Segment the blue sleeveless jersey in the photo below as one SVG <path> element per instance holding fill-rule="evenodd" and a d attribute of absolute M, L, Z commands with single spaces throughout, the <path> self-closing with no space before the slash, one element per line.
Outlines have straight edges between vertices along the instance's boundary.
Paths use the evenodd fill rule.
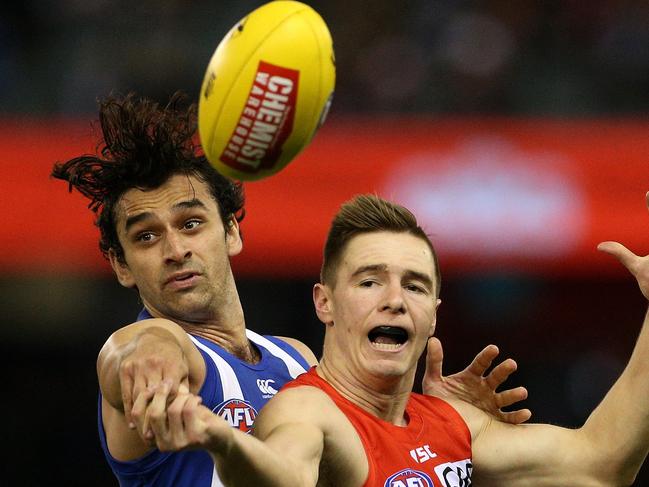
<path fill-rule="evenodd" d="M 217 345 L 200 337 L 189 335 L 203 356 L 206 366 L 206 378 L 198 394 L 202 397 L 202 403 L 241 431 L 250 432 L 257 413 L 284 384 L 306 371 L 310 367 L 305 359 L 291 346 L 279 339 L 269 336 L 261 336 L 247 329 L 247 338 L 256 345 L 262 355 L 258 364 L 249 364 L 230 354 Z M 98 412 L 99 434 L 102 448 L 110 466 L 122 487 L 148 486 L 163 487 L 219 487 L 223 485 L 219 480 L 212 460 L 206 451 L 199 450 L 170 453 L 154 450 L 137 460 L 124 462 L 114 459 L 109 453 L 102 421 L 101 400 L 100 396 Z M 152 317 L 144 309 L 137 318 L 144 319 Z"/>

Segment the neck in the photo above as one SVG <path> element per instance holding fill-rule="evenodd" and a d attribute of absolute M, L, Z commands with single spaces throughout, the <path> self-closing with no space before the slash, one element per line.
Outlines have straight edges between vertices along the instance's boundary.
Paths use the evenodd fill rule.
<path fill-rule="evenodd" d="M 186 332 L 206 339 L 218 345 L 229 353 L 246 362 L 253 364 L 258 363 L 261 357 L 259 352 L 253 343 L 249 341 L 246 335 L 246 330 L 244 325 L 224 328 L 222 325 L 212 325 L 180 324 Z"/>
<path fill-rule="evenodd" d="M 240 301 L 236 299 L 232 299 L 225 303 L 221 303 L 217 306 L 211 306 L 209 310 L 192 316 L 167 316 L 148 306 L 149 312 L 155 317 L 169 319 L 183 328 L 187 333 L 204 338 L 218 345 L 231 354 L 249 363 L 257 363 L 260 359 L 260 355 L 253 343 L 249 341 L 246 335 L 246 329 L 244 316 Z"/>
<path fill-rule="evenodd" d="M 407 422 L 405 411 L 410 395 L 414 379 L 414 371 L 407 376 L 391 378 L 381 377 L 359 377 L 328 362 L 324 355 L 316 371 L 320 377 L 324 379 L 346 399 L 370 413 L 383 420 L 399 426 L 405 426 Z"/>

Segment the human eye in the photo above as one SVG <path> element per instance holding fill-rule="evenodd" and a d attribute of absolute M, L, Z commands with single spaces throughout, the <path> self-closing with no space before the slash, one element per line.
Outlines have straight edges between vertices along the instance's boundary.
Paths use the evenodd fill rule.
<path fill-rule="evenodd" d="M 182 227 L 186 230 L 193 230 L 199 226 L 200 224 L 201 226 L 202 221 L 198 219 L 189 219 L 191 220 L 187 220 Z"/>
<path fill-rule="evenodd" d="M 361 287 L 365 287 L 369 288 L 372 287 L 377 284 L 377 281 L 373 279 L 365 279 L 361 281 L 360 280 L 359 286 Z"/>
<path fill-rule="evenodd" d="M 136 233 L 135 239 L 137 242 L 141 242 L 145 243 L 153 241 L 154 237 L 155 237 L 154 233 L 149 231 L 144 231 L 146 232 L 141 232 L 137 234 Z"/>
<path fill-rule="evenodd" d="M 409 283 L 407 284 L 406 284 L 405 288 L 409 291 L 420 294 L 426 294 L 428 291 L 426 287 L 417 283 Z"/>

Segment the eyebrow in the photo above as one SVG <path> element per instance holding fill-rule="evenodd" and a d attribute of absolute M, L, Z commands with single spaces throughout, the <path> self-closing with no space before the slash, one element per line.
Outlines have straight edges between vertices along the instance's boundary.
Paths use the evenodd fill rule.
<path fill-rule="evenodd" d="M 355 277 L 364 273 L 371 272 L 385 272 L 387 269 L 387 265 L 383 264 L 375 264 L 371 265 L 365 265 L 358 268 L 352 273 L 352 277 Z"/>
<path fill-rule="evenodd" d="M 370 265 L 365 265 L 358 268 L 352 273 L 352 278 L 362 274 L 369 272 L 387 272 L 387 265 L 383 264 L 372 264 Z M 421 281 L 425 284 L 431 289 L 433 288 L 433 281 L 427 274 L 412 270 L 405 270 L 405 277 L 410 278 L 414 278 Z"/>
<path fill-rule="evenodd" d="M 192 198 L 194 199 L 179 202 L 172 206 L 171 211 L 176 212 L 187 209 L 196 208 L 201 208 L 207 210 L 206 205 L 200 200 L 196 198 Z M 134 215 L 128 218 L 125 223 L 125 230 L 128 231 L 133 225 L 151 218 L 154 216 L 152 212 L 144 212 Z"/>

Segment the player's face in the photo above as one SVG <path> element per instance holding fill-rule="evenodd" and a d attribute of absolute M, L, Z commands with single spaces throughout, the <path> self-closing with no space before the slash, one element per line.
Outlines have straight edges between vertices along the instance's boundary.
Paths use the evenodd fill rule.
<path fill-rule="evenodd" d="M 112 255 L 111 262 L 121 283 L 128 287 L 137 287 L 143 303 L 154 316 L 189 322 L 208 320 L 213 316 L 213 312 L 226 305 L 236 292 L 228 258 L 241 250 L 241 242 L 236 222 L 225 229 L 217 205 L 205 183 L 192 176 L 175 175 L 159 188 L 148 190 L 130 189 L 121 198 L 116 209 L 116 225 L 119 239 L 124 251 L 126 265 L 120 264 Z"/>
<path fill-rule="evenodd" d="M 382 377 L 388 376 L 409 378 L 414 375 L 417 361 L 423 350 L 428 338 L 434 331 L 437 305 L 434 261 L 431 250 L 425 241 L 408 233 L 377 232 L 357 235 L 348 243 L 341 260 L 334 290 L 324 285 L 320 291 L 326 302 L 318 303 L 316 289 L 316 305 L 320 319 L 328 324 L 325 356 L 337 362 L 334 366 L 347 369 L 351 375 L 360 378 L 365 376 Z"/>

